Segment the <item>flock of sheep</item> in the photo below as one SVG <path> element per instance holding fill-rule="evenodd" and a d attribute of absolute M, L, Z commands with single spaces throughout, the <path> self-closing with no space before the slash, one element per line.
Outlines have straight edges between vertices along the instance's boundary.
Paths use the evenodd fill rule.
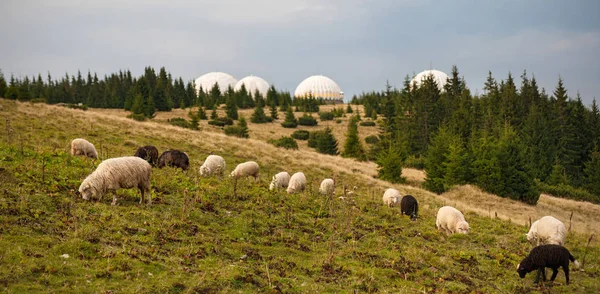
<path fill-rule="evenodd" d="M 159 157 L 157 148 L 153 146 L 139 147 L 134 156 L 113 158 L 102 161 L 93 173 L 84 179 L 79 188 L 79 192 L 84 200 L 88 200 L 93 198 L 101 199 L 103 195 L 110 191 L 115 191 L 120 188 L 137 188 L 141 191 L 140 203 L 144 202 L 144 194 L 148 193 L 147 202 L 151 204 L 150 187 L 150 179 L 152 166 L 162 167 L 167 166 L 176 167 L 186 171 L 189 167 L 189 159 L 186 153 L 176 150 L 165 151 Z M 563 245 L 566 239 L 567 231 L 564 224 L 553 216 L 544 216 L 532 224 L 526 239 L 535 246 L 516 268 L 520 277 L 524 278 L 527 273 L 537 270 L 535 284 L 539 282 L 540 276 L 546 281 L 545 267 L 553 269 L 552 282 L 556 278 L 559 266 L 563 268 L 567 284 L 569 284 L 569 261 L 574 262 L 575 267 L 579 267 L 579 263 L 575 259 Z M 438 210 L 436 218 L 436 228 L 448 234 L 460 233 L 467 234 L 470 228 L 462 213 L 454 207 L 444 206 Z M 401 214 L 408 215 L 413 220 L 418 219 L 418 201 L 411 195 L 402 196 L 398 190 L 391 188 L 386 190 L 382 198 L 384 204 L 389 207 L 400 206 Z M 291 176 L 285 171 L 273 175 L 269 190 L 285 189 L 290 194 L 304 191 L 307 183 L 304 173 L 296 172 Z M 222 156 L 214 155 L 209 155 L 200 167 L 200 175 L 204 177 L 217 176 L 223 176 L 226 169 L 226 163 Z M 235 180 L 245 177 L 253 177 L 256 182 L 259 175 L 259 165 L 253 161 L 249 161 L 240 164 L 228 175 Z M 71 142 L 71 155 L 82 155 L 96 159 L 98 155 L 93 144 L 84 139 L 77 138 Z M 334 195 L 335 180 L 328 178 L 321 182 L 319 192 L 325 195 Z M 113 193 L 112 205 L 116 204 L 116 193 Z"/>

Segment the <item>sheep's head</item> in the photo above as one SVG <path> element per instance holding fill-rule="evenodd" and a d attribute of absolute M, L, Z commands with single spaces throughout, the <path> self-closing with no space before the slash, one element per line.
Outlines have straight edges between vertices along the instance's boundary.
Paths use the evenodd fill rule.
<path fill-rule="evenodd" d="M 457 222 L 457 227 L 458 233 L 463 234 L 467 234 L 469 232 L 470 228 L 467 222 L 466 221 L 462 221 L 458 223 Z"/>
<path fill-rule="evenodd" d="M 206 176 L 210 175 L 210 168 L 207 166 L 203 166 L 205 165 L 201 166 L 200 171 L 200 175 L 204 177 L 208 177 Z"/>
<path fill-rule="evenodd" d="M 537 237 L 535 233 L 530 231 L 526 234 L 527 240 L 528 242 L 533 243 L 534 243 L 537 238 L 535 237 Z"/>
<path fill-rule="evenodd" d="M 524 278 L 527 273 L 530 272 L 523 263 L 522 261 L 521 263 L 517 265 L 517 271 L 520 277 L 520 278 Z"/>
<path fill-rule="evenodd" d="M 82 184 L 79 188 L 79 192 L 84 200 L 90 200 L 90 199 L 93 194 L 92 189 L 89 184 L 90 183 L 82 183 Z"/>

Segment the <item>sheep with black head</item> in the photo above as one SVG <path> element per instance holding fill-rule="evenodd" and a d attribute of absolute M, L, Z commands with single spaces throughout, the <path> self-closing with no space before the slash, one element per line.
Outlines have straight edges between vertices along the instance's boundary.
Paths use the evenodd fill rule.
<path fill-rule="evenodd" d="M 569 261 L 573 262 L 576 268 L 580 266 L 568 249 L 562 246 L 553 244 L 547 244 L 538 246 L 532 249 L 528 256 L 523 259 L 517 267 L 517 271 L 520 277 L 524 278 L 527 273 L 537 270 L 536 278 L 534 283 L 538 283 L 541 276 L 545 282 L 546 278 L 545 269 L 547 267 L 552 269 L 553 273 L 551 277 L 551 281 L 554 281 L 558 273 L 558 268 L 562 266 L 566 279 L 566 284 L 569 284 Z"/>

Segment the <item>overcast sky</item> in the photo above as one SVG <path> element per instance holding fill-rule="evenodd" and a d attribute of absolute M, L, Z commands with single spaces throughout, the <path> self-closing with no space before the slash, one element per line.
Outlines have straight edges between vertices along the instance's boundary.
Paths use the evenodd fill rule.
<path fill-rule="evenodd" d="M 400 89 L 405 75 L 412 75 L 431 67 L 448 73 L 455 64 L 473 92 L 480 93 L 489 70 L 497 80 L 505 79 L 509 72 L 518 78 L 525 69 L 550 94 L 561 75 L 571 98 L 579 91 L 586 105 L 600 95 L 600 0 L 555 1 L 549 0 L 481 1 L 367 0 L 319 1 L 314 0 L 202 1 L 115 0 L 92 1 L 60 0 L 51 1 L 16 0 L 0 0 L 0 68 L 7 77 L 50 73 L 55 77 L 87 70 L 103 75 L 127 68 L 138 77 L 145 66 L 164 67 L 176 77 L 181 76 L 186 82 L 210 71 L 225 71 L 239 80 L 248 75 L 260 76 L 278 88 L 293 91 L 302 80 L 311 75 L 322 74 L 336 81 L 346 94 L 346 100 L 364 91 L 381 90 L 387 81 Z"/>

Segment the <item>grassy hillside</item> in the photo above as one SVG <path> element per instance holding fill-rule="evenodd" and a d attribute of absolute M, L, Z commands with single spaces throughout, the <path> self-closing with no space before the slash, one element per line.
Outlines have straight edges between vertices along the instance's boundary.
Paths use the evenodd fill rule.
<path fill-rule="evenodd" d="M 494 198 L 470 187 L 462 187 L 446 195 L 438 196 L 415 187 L 395 185 L 373 179 L 375 165 L 315 153 L 308 150 L 289 151 L 276 148 L 260 140 L 231 138 L 211 131 L 191 131 L 154 122 L 137 122 L 102 111 L 82 111 L 43 105 L 0 100 L 1 133 L 0 142 L 0 289 L 8 293 L 39 292 L 134 292 L 157 293 L 230 292 L 367 292 L 538 293 L 600 293 L 600 246 L 595 236 L 586 251 L 589 235 L 597 227 L 583 219 L 576 221 L 565 245 L 584 265 L 585 271 L 572 270 L 571 285 L 566 286 L 562 271 L 554 284 L 533 285 L 533 273 L 521 281 L 516 272 L 516 265 L 531 249 L 524 236 L 528 229 L 519 217 L 527 206 L 515 203 L 511 211 L 488 206 Z M 74 194 L 80 183 L 100 162 L 68 155 L 69 141 L 82 136 L 95 144 L 102 158 L 131 155 L 139 145 L 152 144 L 162 151 L 172 147 L 188 152 L 192 168 L 186 172 L 169 168 L 153 170 L 152 187 L 153 206 L 138 205 L 139 195 L 133 190 L 119 190 L 117 206 L 111 206 L 109 196 L 98 202 L 86 202 Z M 253 159 L 261 165 L 261 180 L 256 184 L 249 180 L 240 181 L 236 195 L 229 179 L 198 177 L 199 163 L 211 152 L 224 156 L 230 172 L 240 162 Z M 445 236 L 435 230 L 435 213 L 446 202 L 464 210 L 473 232 L 465 236 Z M 382 191 L 391 186 L 420 200 L 420 219 L 414 222 L 381 204 Z M 283 169 L 291 172 L 304 171 L 310 183 L 309 191 L 296 195 L 268 191 L 270 176 Z M 334 174 L 339 178 L 335 198 L 329 199 L 315 193 L 321 180 Z M 562 204 L 548 201 L 543 211 L 565 213 Z M 357 187 L 354 195 L 342 200 L 343 186 Z M 596 207 L 583 203 L 574 210 L 591 214 Z M 478 207 L 479 198 L 487 201 Z"/>

